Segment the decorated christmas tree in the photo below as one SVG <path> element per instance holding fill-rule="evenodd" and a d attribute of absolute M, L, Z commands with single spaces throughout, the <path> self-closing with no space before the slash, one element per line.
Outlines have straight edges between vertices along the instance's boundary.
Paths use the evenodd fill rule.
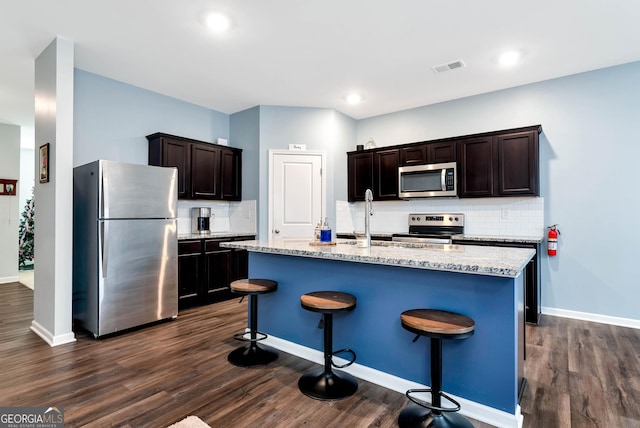
<path fill-rule="evenodd" d="M 19 229 L 19 266 L 24 267 L 27 261 L 32 261 L 34 257 L 34 191 L 32 187 L 32 194 L 31 198 L 27 200 L 20 222 Z"/>

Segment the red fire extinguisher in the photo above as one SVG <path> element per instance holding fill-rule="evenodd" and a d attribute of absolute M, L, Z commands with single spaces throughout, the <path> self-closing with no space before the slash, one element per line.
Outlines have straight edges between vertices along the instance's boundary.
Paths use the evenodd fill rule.
<path fill-rule="evenodd" d="M 548 256 L 556 256 L 557 254 L 557 244 L 558 236 L 560 232 L 558 228 L 557 230 L 557 225 L 554 225 L 547 228 L 549 229 L 548 236 Z"/>

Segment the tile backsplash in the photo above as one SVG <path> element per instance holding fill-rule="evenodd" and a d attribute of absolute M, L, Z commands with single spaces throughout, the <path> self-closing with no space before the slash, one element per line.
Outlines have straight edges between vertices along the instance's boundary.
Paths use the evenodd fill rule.
<path fill-rule="evenodd" d="M 256 200 L 250 200 L 235 202 L 196 200 L 178 200 L 178 234 L 187 234 L 192 232 L 192 208 L 199 207 L 210 207 L 212 212 L 211 227 L 212 232 L 248 233 L 255 234 L 257 230 L 256 221 Z"/>
<path fill-rule="evenodd" d="M 373 202 L 374 215 L 370 219 L 371 231 L 379 233 L 406 233 L 408 228 L 407 223 L 407 214 L 412 213 L 465 213 L 465 234 L 470 235 L 515 237 L 535 237 L 544 236 L 544 199 L 539 197 L 506 197 L 504 198 L 455 199 L 416 199 L 405 201 L 387 201 Z M 350 233 L 354 231 L 364 231 L 364 202 L 350 203 L 344 201 L 336 201 L 336 232 L 341 233 Z"/>

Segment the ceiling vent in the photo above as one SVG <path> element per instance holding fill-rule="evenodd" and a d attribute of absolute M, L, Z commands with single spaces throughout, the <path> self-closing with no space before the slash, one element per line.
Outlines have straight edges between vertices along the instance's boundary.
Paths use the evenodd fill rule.
<path fill-rule="evenodd" d="M 435 66 L 432 67 L 432 70 L 436 73 L 441 73 L 466 67 L 466 65 L 463 60 L 460 59 L 452 62 Z"/>

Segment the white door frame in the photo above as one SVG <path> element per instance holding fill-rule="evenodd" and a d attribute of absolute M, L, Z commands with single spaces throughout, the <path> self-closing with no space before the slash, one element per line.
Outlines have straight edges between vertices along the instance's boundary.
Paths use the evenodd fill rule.
<path fill-rule="evenodd" d="M 273 234 L 273 202 L 274 198 L 273 191 L 273 167 L 274 155 L 289 155 L 293 156 L 300 155 L 311 155 L 320 156 L 321 160 L 321 216 L 323 219 L 326 215 L 326 153 L 322 151 L 281 150 L 273 149 L 269 149 L 268 192 L 268 237 L 271 238 Z"/>

